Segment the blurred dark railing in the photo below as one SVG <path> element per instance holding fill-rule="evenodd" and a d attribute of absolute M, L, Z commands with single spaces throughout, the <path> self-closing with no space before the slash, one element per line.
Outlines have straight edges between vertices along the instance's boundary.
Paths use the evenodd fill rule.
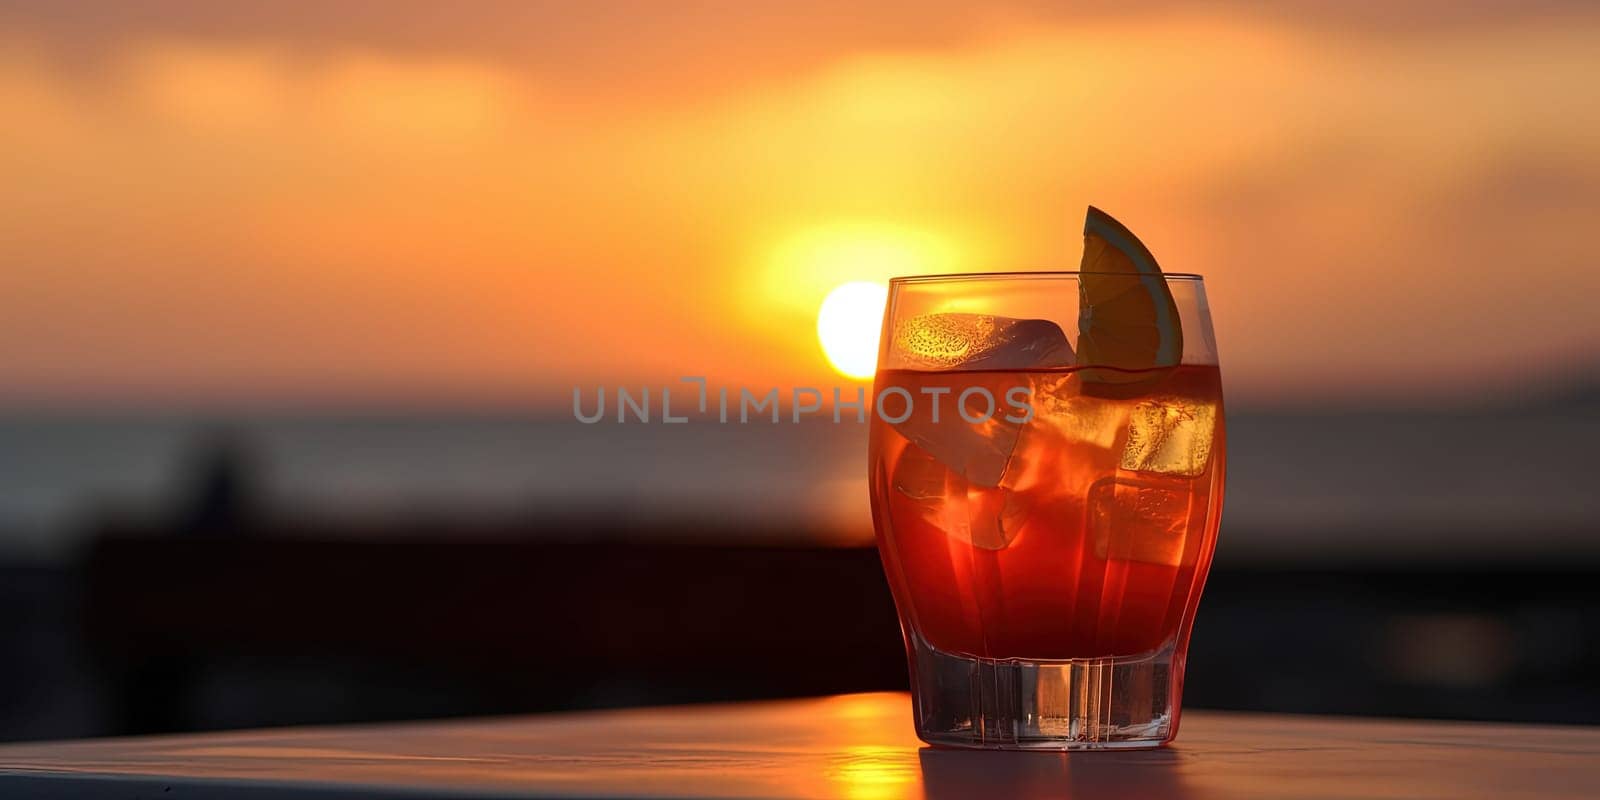
<path fill-rule="evenodd" d="M 104 530 L 84 561 L 81 628 L 106 711 L 99 733 L 123 733 L 726 700 L 902 688 L 906 681 L 893 608 L 874 549 L 717 544 L 738 532 L 706 528 L 676 532 L 683 543 L 629 541 L 627 527 L 589 524 L 581 542 L 528 540 L 527 531 L 486 527 L 385 532 L 383 539 L 315 527 L 219 537 L 125 527 Z M 1524 567 L 1495 563 L 1331 567 L 1315 570 L 1263 563 L 1229 567 L 1222 558 L 1207 587 L 1191 654 L 1186 700 L 1195 707 L 1481 719 L 1600 722 L 1600 594 L 1587 564 Z M 577 520 L 551 530 L 579 531 Z"/>
<path fill-rule="evenodd" d="M 602 529 L 590 543 L 516 540 L 479 531 L 477 538 L 360 540 L 302 528 L 296 537 L 179 538 L 117 532 L 100 539 L 87 563 L 86 632 L 112 683 L 119 731 L 176 730 L 212 723 L 203 688 L 233 673 L 242 683 L 223 692 L 247 697 L 253 684 L 272 686 L 270 677 L 251 678 L 250 671 L 327 664 L 335 669 L 306 671 L 319 684 L 370 673 L 395 686 L 378 707 L 291 708 L 293 691 L 265 706 L 276 721 L 478 713 L 813 694 L 896 687 L 905 682 L 891 600 L 871 550 L 625 542 Z"/>

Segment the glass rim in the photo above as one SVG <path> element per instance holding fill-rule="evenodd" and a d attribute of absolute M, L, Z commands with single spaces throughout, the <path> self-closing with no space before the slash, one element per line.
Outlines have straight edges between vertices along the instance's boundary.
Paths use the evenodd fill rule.
<path fill-rule="evenodd" d="M 1104 271 L 1062 270 L 1014 270 L 1010 271 L 953 273 L 899 276 L 888 279 L 891 286 L 920 283 L 959 282 L 971 282 L 989 280 L 1061 279 L 1087 275 L 1125 275 L 1136 274 L 1145 277 L 1144 273 L 1135 273 Z M 1197 273 L 1163 272 L 1158 275 L 1147 276 L 1183 282 L 1203 282 L 1203 276 Z"/>

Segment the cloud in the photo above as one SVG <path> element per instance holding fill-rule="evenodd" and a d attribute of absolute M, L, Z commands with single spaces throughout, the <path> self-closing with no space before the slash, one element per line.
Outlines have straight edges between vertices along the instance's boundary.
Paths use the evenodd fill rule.
<path fill-rule="evenodd" d="M 112 46 L 132 40 L 177 38 L 230 43 L 252 42 L 291 47 L 312 58 L 343 50 L 374 50 L 407 57 L 486 60 L 527 70 L 551 84 L 590 89 L 605 87 L 678 92 L 743 83 L 808 70 L 850 54 L 866 51 L 946 49 L 976 44 L 1007 28 L 1042 24 L 1068 26 L 1196 13 L 1189 5 L 1161 0 L 1068 3 L 1022 0 L 975 4 L 939 0 L 863 3 L 852 0 L 816 0 L 804 4 L 763 0 L 681 3 L 620 0 L 574 3 L 491 0 L 447 5 L 424 0 L 286 0 L 274 3 L 222 3 L 192 0 L 54 2 L 50 0 L 0 0 L 0 27 L 48 42 L 71 63 L 92 69 Z M 1333 35 L 1418 36 L 1472 29 L 1505 29 L 1579 15 L 1596 18 L 1600 7 L 1577 0 L 1536 0 L 1520 3 L 1436 0 L 1409 3 L 1292 1 L 1266 4 L 1237 1 L 1205 6 L 1209 16 L 1255 19 Z"/>

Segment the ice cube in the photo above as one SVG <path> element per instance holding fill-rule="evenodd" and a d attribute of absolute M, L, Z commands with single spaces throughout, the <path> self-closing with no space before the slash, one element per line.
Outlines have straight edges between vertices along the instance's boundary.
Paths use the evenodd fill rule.
<path fill-rule="evenodd" d="M 950 536 L 979 548 L 994 550 L 1002 549 L 1014 541 L 1026 518 L 1026 508 L 1020 499 L 1007 489 L 976 486 L 945 467 L 940 461 L 914 445 L 904 450 L 895 467 L 891 481 L 895 490 L 906 497 L 917 509 L 926 522 Z"/>
<path fill-rule="evenodd" d="M 1147 399 L 1135 404 L 1130 413 L 1127 442 L 1121 457 L 1120 468 L 1131 471 L 1190 477 L 1198 476 L 1206 470 L 1211 453 L 1216 421 L 1216 408 L 1214 404 L 1174 395 L 1166 395 Z"/>
<path fill-rule="evenodd" d="M 1023 424 L 1005 418 L 1022 415 L 1008 403 L 1008 390 L 1026 385 L 1026 377 L 998 381 L 992 372 L 1071 365 L 1073 361 L 1072 349 L 1059 326 L 1047 320 L 1019 319 L 967 313 L 942 313 L 912 317 L 897 326 L 889 361 L 892 366 L 925 371 L 914 386 L 903 386 L 913 396 L 909 418 L 892 424 L 900 433 L 975 486 L 989 488 L 1000 486 Z M 967 416 L 984 420 L 976 423 L 962 418 L 959 404 L 965 391 L 975 386 L 986 390 L 986 395 L 972 394 L 966 397 Z M 927 395 L 929 388 L 946 390 L 943 395 Z M 937 420 L 933 417 L 936 404 L 940 412 Z"/>
<path fill-rule="evenodd" d="M 1080 375 L 1047 375 L 1035 381 L 1031 403 L 1037 421 L 1048 424 L 1069 443 L 1084 444 L 1111 451 L 1125 426 L 1125 405 L 1121 402 L 1083 393 L 1084 383 Z"/>
<path fill-rule="evenodd" d="M 1182 561 L 1190 519 L 1190 492 L 1138 479 L 1118 477 L 1098 480 L 1090 489 L 1088 506 L 1089 524 L 1095 555 L 1101 559 L 1133 561 L 1178 566 Z"/>
<path fill-rule="evenodd" d="M 891 362 L 898 368 L 946 370 L 959 367 L 970 370 L 1002 370 L 1068 366 L 1075 363 L 1073 351 L 1059 325 L 1048 320 L 1014 318 L 972 313 L 938 313 L 912 317 L 899 323 L 894 333 Z"/>
<path fill-rule="evenodd" d="M 894 427 L 917 447 L 929 453 L 956 475 L 977 486 L 992 487 L 1000 486 L 1017 443 L 1022 424 L 1009 421 L 1004 418 L 1006 412 L 998 411 L 990 418 L 980 423 L 971 423 L 961 418 L 953 403 L 946 396 L 939 421 L 933 421 L 931 410 L 918 410 L 903 422 L 895 423 Z M 917 404 L 928 405 L 934 402 L 928 395 L 915 398 Z"/>

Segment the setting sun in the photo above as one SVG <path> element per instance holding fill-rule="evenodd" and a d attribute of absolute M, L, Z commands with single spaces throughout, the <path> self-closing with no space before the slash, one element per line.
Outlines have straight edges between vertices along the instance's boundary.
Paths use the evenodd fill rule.
<path fill-rule="evenodd" d="M 828 360 L 835 369 L 845 376 L 856 379 L 870 378 L 874 374 L 883 314 L 887 296 L 887 287 L 876 283 L 857 281 L 842 284 L 831 291 L 823 301 L 818 313 L 817 327 L 820 344 Z"/>

